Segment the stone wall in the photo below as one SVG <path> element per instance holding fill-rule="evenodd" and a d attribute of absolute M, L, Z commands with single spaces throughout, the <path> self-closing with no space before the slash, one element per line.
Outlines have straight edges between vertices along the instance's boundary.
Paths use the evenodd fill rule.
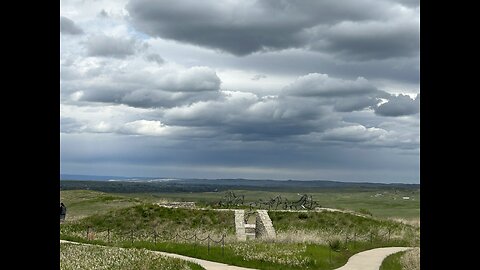
<path fill-rule="evenodd" d="M 271 220 L 268 214 L 267 210 L 257 210 L 256 225 L 256 238 L 271 239 L 277 238 L 276 237 L 276 233 Z"/>
<path fill-rule="evenodd" d="M 173 208 L 195 208 L 195 202 L 168 202 L 164 203 L 158 203 L 156 204 L 162 207 Z"/>
<path fill-rule="evenodd" d="M 235 224 L 237 240 L 242 241 L 246 241 L 246 236 L 244 216 L 245 216 L 244 210 L 235 210 Z"/>

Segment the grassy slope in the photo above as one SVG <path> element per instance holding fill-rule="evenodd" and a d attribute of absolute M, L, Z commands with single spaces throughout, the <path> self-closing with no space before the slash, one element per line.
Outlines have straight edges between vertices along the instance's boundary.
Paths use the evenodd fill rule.
<path fill-rule="evenodd" d="M 143 201 L 132 196 L 127 196 L 87 190 L 68 190 L 60 192 L 60 198 L 67 208 L 67 220 L 75 220 L 95 214 L 100 214 L 105 213 L 113 209 L 119 209 L 130 206 L 141 204 Z"/>
<path fill-rule="evenodd" d="M 234 216 L 232 211 L 224 211 L 220 212 L 211 210 L 175 209 L 162 207 L 152 204 L 142 204 L 109 211 L 105 213 L 94 214 L 70 224 L 71 226 L 84 228 L 89 226 L 94 228 L 99 231 L 104 231 L 108 229 L 116 231 L 129 231 L 133 229 L 137 232 L 142 230 L 151 232 L 155 228 L 161 228 L 172 231 L 185 231 L 204 230 L 223 231 L 234 234 Z"/>
<path fill-rule="evenodd" d="M 351 230 L 355 229 L 357 232 L 362 233 L 369 232 L 373 228 L 385 228 L 400 229 L 400 227 L 406 227 L 408 226 L 396 222 L 358 216 L 347 213 L 335 212 L 317 212 L 305 213 L 285 212 L 269 211 L 269 215 L 277 231 L 282 231 L 300 228 L 308 230 Z"/>

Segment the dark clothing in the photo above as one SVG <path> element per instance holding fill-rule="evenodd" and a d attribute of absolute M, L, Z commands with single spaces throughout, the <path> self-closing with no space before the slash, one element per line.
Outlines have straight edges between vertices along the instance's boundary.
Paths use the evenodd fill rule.
<path fill-rule="evenodd" d="M 63 221 L 65 220 L 66 212 L 66 206 L 62 203 L 61 202 L 60 209 L 60 220 Z"/>

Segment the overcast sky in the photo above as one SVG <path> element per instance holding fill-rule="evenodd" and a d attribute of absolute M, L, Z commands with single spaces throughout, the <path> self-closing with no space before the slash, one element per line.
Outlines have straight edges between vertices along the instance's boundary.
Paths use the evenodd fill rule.
<path fill-rule="evenodd" d="M 192 178 L 227 178 L 325 180 L 361 182 L 390 182 L 419 183 L 419 121 L 419 49 L 420 8 L 418 0 L 222 0 L 60 0 L 60 107 L 61 173 L 75 174 Z"/>

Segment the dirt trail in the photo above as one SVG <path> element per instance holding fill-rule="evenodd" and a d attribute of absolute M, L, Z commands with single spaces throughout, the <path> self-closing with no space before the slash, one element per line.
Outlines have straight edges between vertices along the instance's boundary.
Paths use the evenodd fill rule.
<path fill-rule="evenodd" d="M 348 262 L 343 266 L 333 270 L 379 270 L 380 266 L 382 262 L 388 255 L 402 251 L 407 250 L 412 248 L 410 247 L 388 247 L 384 248 L 379 248 L 373 249 L 358 253 L 349 258 Z M 207 270 L 256 270 L 254 269 L 235 266 L 194 258 L 176 254 L 158 251 L 151 251 L 162 255 L 181 259 L 199 264 Z M 89 245 L 89 244 L 60 240 L 61 243 L 67 243 Z"/>

